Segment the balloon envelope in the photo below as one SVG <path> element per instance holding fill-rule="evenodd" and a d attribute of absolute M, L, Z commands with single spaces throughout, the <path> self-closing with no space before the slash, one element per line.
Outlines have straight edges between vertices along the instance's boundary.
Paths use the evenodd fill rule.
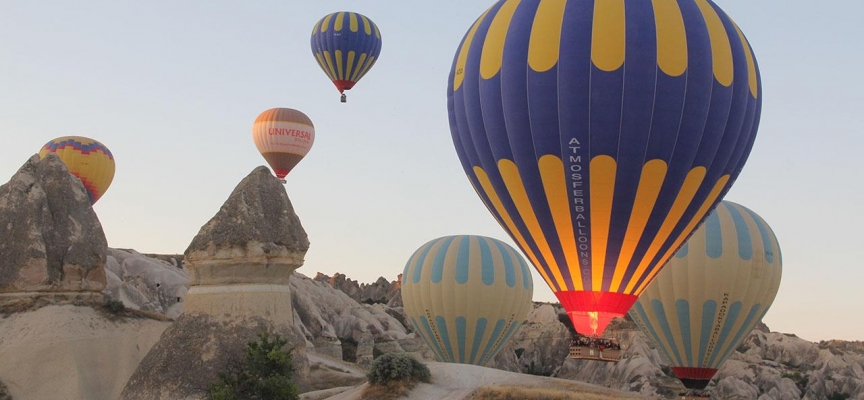
<path fill-rule="evenodd" d="M 467 176 L 483 202 L 547 282 L 569 314 L 579 333 L 601 334 L 611 318 L 623 316 L 654 276 L 727 192 L 744 165 L 756 135 L 761 106 L 760 76 L 752 50 L 740 30 L 711 0 L 631 1 L 626 0 L 551 2 L 500 0 L 484 13 L 467 32 L 455 55 L 448 86 L 448 110 L 453 141 Z"/>
<path fill-rule="evenodd" d="M 515 249 L 498 240 L 482 236 L 460 235 L 439 238 L 426 243 L 411 256 L 403 272 L 401 293 L 405 311 L 415 329 L 424 339 L 439 361 L 483 365 L 493 358 L 519 328 L 532 307 L 533 286 L 528 266 Z"/>
<path fill-rule="evenodd" d="M 101 143 L 93 139 L 79 136 L 67 136 L 54 139 L 45 144 L 39 152 L 40 160 L 50 153 L 54 153 L 63 161 L 70 173 L 79 178 L 86 189 L 91 204 L 95 204 L 104 194 L 113 181 L 115 170 L 115 162 L 111 151 Z"/>
<path fill-rule="evenodd" d="M 252 130 L 252 136 L 255 144 L 259 151 L 272 168 L 278 178 L 283 179 L 306 155 L 314 144 L 315 131 L 312 121 L 303 113 L 297 110 L 289 108 L 274 108 L 263 112 L 255 120 Z"/>
<path fill-rule="evenodd" d="M 370 69 L 378 59 L 382 44 L 380 31 L 375 23 L 365 16 L 354 12 L 337 12 L 325 16 L 315 24 L 311 37 L 311 45 L 312 51 L 319 65 L 341 93 L 352 88 Z"/>
<path fill-rule="evenodd" d="M 782 261 L 779 245 L 771 228 L 756 214 L 743 206 L 727 201 L 723 201 L 648 287 L 630 311 L 630 315 L 643 331 L 666 356 L 672 369 L 688 388 L 704 388 L 722 364 L 735 350 L 767 312 L 777 294 L 782 273 Z"/>

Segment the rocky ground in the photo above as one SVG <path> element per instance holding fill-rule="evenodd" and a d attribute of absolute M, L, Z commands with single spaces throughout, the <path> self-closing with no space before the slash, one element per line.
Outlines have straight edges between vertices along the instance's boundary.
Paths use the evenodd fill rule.
<path fill-rule="evenodd" d="M 432 354 L 406 324 L 401 307 L 393 305 L 399 297 L 398 281 L 388 282 L 383 278 L 372 284 L 361 284 L 340 274 L 330 277 L 320 274 L 313 280 L 296 271 L 290 282 L 296 324 L 304 335 L 308 352 L 346 361 L 361 368 L 369 365 L 375 356 L 392 351 L 405 351 L 425 360 L 434 361 Z M 755 330 L 738 350 L 723 366 L 709 387 L 715 399 L 841 399 L 864 400 L 864 343 L 839 341 L 812 343 L 788 334 L 769 332 L 764 326 Z M 615 320 L 607 331 L 626 347 L 619 363 L 568 360 L 569 331 L 563 311 L 557 304 L 537 303 L 520 331 L 489 366 L 500 370 L 580 381 L 657 398 L 670 398 L 683 389 L 663 358 L 631 321 Z M 142 304 L 155 304 L 157 298 L 171 299 L 167 294 L 154 293 Z M 175 293 L 176 289 L 168 285 L 163 290 Z M 151 259 L 135 252 L 134 258 Z M 106 292 L 114 291 L 110 282 Z M 182 271 L 182 264 L 175 269 Z"/>

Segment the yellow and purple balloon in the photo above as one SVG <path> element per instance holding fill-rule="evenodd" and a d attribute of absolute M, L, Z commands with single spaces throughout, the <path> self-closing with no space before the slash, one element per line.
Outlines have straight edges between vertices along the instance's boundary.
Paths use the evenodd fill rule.
<path fill-rule="evenodd" d="M 109 149 L 101 143 L 93 139 L 79 136 L 67 136 L 54 139 L 45 144 L 39 152 L 40 160 L 50 153 L 56 154 L 64 163 L 71 174 L 80 179 L 86 189 L 91 204 L 95 204 L 104 194 L 113 181 L 115 170 L 115 161 L 113 155 Z"/>

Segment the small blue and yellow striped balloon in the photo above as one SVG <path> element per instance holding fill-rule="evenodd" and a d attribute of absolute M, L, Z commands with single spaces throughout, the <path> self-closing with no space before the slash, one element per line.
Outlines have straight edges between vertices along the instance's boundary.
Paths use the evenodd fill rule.
<path fill-rule="evenodd" d="M 341 93 L 352 88 L 366 74 L 378 59 L 382 46 L 381 34 L 376 24 L 367 17 L 359 13 L 343 11 L 329 14 L 315 24 L 311 37 L 311 48 L 316 60 L 321 68 Z"/>
<path fill-rule="evenodd" d="M 533 285 L 529 267 L 515 249 L 497 239 L 471 235 L 459 235 L 439 238 L 426 243 L 413 254 L 406 265 L 402 278 L 402 297 L 405 311 L 415 329 L 424 339 L 438 360 L 444 362 L 484 365 L 494 357 L 520 327 L 532 307 Z"/>

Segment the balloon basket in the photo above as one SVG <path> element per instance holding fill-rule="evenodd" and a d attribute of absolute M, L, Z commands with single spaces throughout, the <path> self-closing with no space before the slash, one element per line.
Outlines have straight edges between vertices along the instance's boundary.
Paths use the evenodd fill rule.
<path fill-rule="evenodd" d="M 347 96 L 346 94 L 342 94 L 340 98 L 341 103 L 346 103 L 347 101 Z"/>
<path fill-rule="evenodd" d="M 279 178 L 279 182 L 283 184 L 283 185 L 287 183 L 287 180 L 283 178 Z"/>
<path fill-rule="evenodd" d="M 611 362 L 616 362 L 620 360 L 621 350 L 608 349 L 602 350 L 593 347 L 579 346 L 571 346 L 570 348 L 568 357 L 574 359 L 592 360 L 596 361 Z"/>
<path fill-rule="evenodd" d="M 622 350 L 616 339 L 610 338 L 603 338 L 578 335 L 572 340 L 568 356 L 569 358 L 601 361 L 610 362 L 617 362 L 620 358 Z"/>

